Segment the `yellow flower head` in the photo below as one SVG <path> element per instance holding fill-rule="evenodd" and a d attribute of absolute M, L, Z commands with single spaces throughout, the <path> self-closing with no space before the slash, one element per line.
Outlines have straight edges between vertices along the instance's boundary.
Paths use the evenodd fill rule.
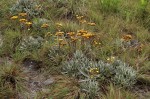
<path fill-rule="evenodd" d="M 133 38 L 132 35 L 124 35 L 122 38 L 123 41 L 129 41 Z"/>
<path fill-rule="evenodd" d="M 72 42 L 76 42 L 78 39 L 79 38 L 73 37 L 71 37 Z"/>
<path fill-rule="evenodd" d="M 64 39 L 58 39 L 58 41 L 60 44 L 63 40 Z"/>
<path fill-rule="evenodd" d="M 9 18 L 13 20 L 18 19 L 18 16 L 12 16 L 13 17 Z"/>
<path fill-rule="evenodd" d="M 67 33 L 69 36 L 74 36 L 75 34 L 75 32 L 71 32 Z"/>
<path fill-rule="evenodd" d="M 75 17 L 79 20 L 81 20 L 85 17 L 83 16 L 75 15 L 77 16 Z"/>
<path fill-rule="evenodd" d="M 143 50 L 144 44 L 140 44 L 137 48 L 137 51 L 140 52 Z"/>
<path fill-rule="evenodd" d="M 107 61 L 110 62 L 114 62 L 116 58 L 114 56 L 110 56 L 112 57 L 107 58 Z"/>
<path fill-rule="evenodd" d="M 25 19 L 20 19 L 19 21 L 22 23 L 27 22 L 27 20 Z"/>
<path fill-rule="evenodd" d="M 81 24 L 88 22 L 85 20 L 81 20 L 78 22 L 83 23 Z"/>
<path fill-rule="evenodd" d="M 96 45 L 100 45 L 102 44 L 94 40 L 94 44 Z"/>
<path fill-rule="evenodd" d="M 61 36 L 65 33 L 63 32 L 56 32 L 55 36 L 56 35 L 57 36 Z"/>
<path fill-rule="evenodd" d="M 66 46 L 67 42 L 63 40 L 64 41 L 61 41 L 60 45 L 64 46 L 65 44 Z"/>
<path fill-rule="evenodd" d="M 93 33 L 86 33 L 88 34 L 84 34 L 81 36 L 88 39 L 95 36 Z"/>
<path fill-rule="evenodd" d="M 45 37 L 50 36 L 51 36 L 53 35 L 49 32 L 48 31 L 45 35 Z"/>
<path fill-rule="evenodd" d="M 25 23 L 27 26 L 31 26 L 32 24 L 32 22 L 27 22 Z"/>
<path fill-rule="evenodd" d="M 23 16 L 21 17 L 27 16 L 27 13 L 19 13 L 19 16 Z"/>
<path fill-rule="evenodd" d="M 41 7 L 41 5 L 37 5 L 36 4 L 35 9 L 40 9 Z"/>
<path fill-rule="evenodd" d="M 99 69 L 97 68 L 90 68 L 89 71 L 90 75 L 95 75 L 99 74 Z"/>
<path fill-rule="evenodd" d="M 46 24 L 42 24 L 41 28 L 45 28 L 49 27 L 49 25 L 45 23 Z"/>
<path fill-rule="evenodd" d="M 81 33 L 77 33 L 77 36 L 81 36 L 82 34 Z"/>
<path fill-rule="evenodd" d="M 97 24 L 95 23 L 88 23 L 88 25 L 95 26 Z"/>
<path fill-rule="evenodd" d="M 83 30 L 79 30 L 78 33 L 81 33 L 81 36 L 84 32 L 85 34 L 89 32 L 88 31 L 81 29 Z"/>
<path fill-rule="evenodd" d="M 57 28 L 58 27 L 62 27 L 63 25 L 60 23 L 56 23 Z"/>

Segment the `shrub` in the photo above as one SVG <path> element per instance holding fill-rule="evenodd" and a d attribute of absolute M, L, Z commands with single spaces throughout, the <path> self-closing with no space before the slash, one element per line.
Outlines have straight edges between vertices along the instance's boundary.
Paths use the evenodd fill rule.
<path fill-rule="evenodd" d="M 0 74 L 0 98 L 4 99 L 5 98 L 17 98 L 14 96 L 18 96 L 19 93 L 20 95 L 22 91 L 25 90 L 25 87 L 23 82 L 25 81 L 22 71 L 19 69 L 19 66 L 17 66 L 14 64 L 5 64 L 0 66 L 1 67 Z"/>
<path fill-rule="evenodd" d="M 109 12 L 107 13 L 114 12 L 118 12 L 119 10 L 119 8 L 120 0 L 99 0 L 100 6 L 102 12 L 106 13 Z"/>
<path fill-rule="evenodd" d="M 30 17 L 31 15 L 31 17 L 40 15 L 42 12 L 41 6 L 36 2 L 33 0 L 19 0 L 15 3 L 17 4 L 14 4 L 12 8 L 10 9 L 12 14 L 15 14 L 13 15 L 24 12 L 28 14 Z"/>
<path fill-rule="evenodd" d="M 107 94 L 103 95 L 102 95 L 101 99 L 136 99 L 136 96 L 133 94 L 132 94 L 129 92 L 116 87 L 112 84 L 110 84 L 109 88 L 108 86 L 108 90 Z"/>
<path fill-rule="evenodd" d="M 87 10 L 86 11 L 85 7 L 87 3 L 86 0 L 52 0 L 50 1 L 49 2 L 54 5 L 52 5 L 50 11 L 51 9 L 51 13 L 52 11 L 55 17 L 65 18 L 63 17 L 68 18 L 72 18 L 77 14 L 82 14 L 83 15 Z"/>
<path fill-rule="evenodd" d="M 63 71 L 69 75 L 69 76 L 73 76 L 79 79 L 81 83 L 82 82 L 88 82 L 85 85 L 89 92 L 93 92 L 92 89 L 89 88 L 90 84 L 92 83 L 92 84 L 96 82 L 91 82 L 91 80 L 94 81 L 101 81 L 99 82 L 104 83 L 110 81 L 111 81 L 115 84 L 124 87 L 130 87 L 134 85 L 136 81 L 137 74 L 135 70 L 133 68 L 119 60 L 115 60 L 111 63 L 106 63 L 102 61 L 95 62 L 95 61 L 90 60 L 86 57 L 84 55 L 81 51 L 77 51 L 74 54 L 73 58 L 68 61 L 65 62 L 63 66 Z M 89 93 L 90 96 L 91 93 Z M 94 95 L 96 94 L 92 93 Z M 95 88 L 94 90 L 96 90 Z"/>
<path fill-rule="evenodd" d="M 99 85 L 97 81 L 90 80 L 90 81 L 83 82 L 81 85 L 81 88 L 83 92 L 84 90 L 87 94 L 87 98 L 90 99 L 95 99 L 97 95 L 98 97 L 98 94 L 97 94 L 99 90 Z"/>
<path fill-rule="evenodd" d="M 21 43 L 19 49 L 19 50 L 23 51 L 25 50 L 28 51 L 26 50 L 31 51 L 36 50 L 40 48 L 42 44 L 43 38 L 39 37 L 35 38 L 31 36 L 24 38 Z"/>
<path fill-rule="evenodd" d="M 7 54 L 6 55 L 14 53 L 16 48 L 20 42 L 21 37 L 20 32 L 16 31 L 16 32 L 11 30 L 7 30 L 9 31 L 6 31 L 2 37 L 3 37 L 2 40 L 3 44 L 2 42 L 1 49 L 0 48 L 1 52 L 2 56 L 3 54 Z"/>
<path fill-rule="evenodd" d="M 129 87 L 133 86 L 136 82 L 137 73 L 136 72 L 132 67 L 129 67 L 129 65 L 120 61 L 121 60 L 117 60 L 113 65 L 116 67 L 115 74 L 116 75 L 112 78 L 115 84 L 120 85 L 124 87 Z"/>

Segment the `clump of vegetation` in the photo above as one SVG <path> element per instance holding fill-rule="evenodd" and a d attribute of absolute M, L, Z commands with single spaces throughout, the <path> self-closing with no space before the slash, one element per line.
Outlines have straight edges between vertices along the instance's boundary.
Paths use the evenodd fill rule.
<path fill-rule="evenodd" d="M 31 36 L 29 37 L 24 38 L 20 45 L 19 50 L 22 50 L 20 51 L 27 50 L 25 51 L 29 50 L 27 51 L 32 51 L 36 49 L 38 50 L 41 46 L 41 43 L 43 39 L 40 37 L 35 38 Z"/>
<path fill-rule="evenodd" d="M 101 11 L 105 13 L 105 12 L 109 13 L 114 12 L 115 13 L 119 11 L 120 5 L 120 0 L 99 0 L 100 5 L 99 6 L 101 7 Z"/>
<path fill-rule="evenodd" d="M 136 96 L 132 94 L 129 93 L 131 92 L 127 92 L 122 89 L 120 89 L 116 87 L 112 84 L 110 84 L 110 86 L 108 88 L 109 92 L 108 90 L 107 94 L 103 94 L 101 98 L 104 99 L 117 99 L 115 98 L 124 99 L 131 99 L 135 98 L 136 99 Z"/>
<path fill-rule="evenodd" d="M 52 13 L 53 13 L 55 17 L 62 18 L 74 18 L 76 14 L 86 14 L 87 10 L 87 9 L 84 7 L 88 5 L 88 2 L 85 0 L 79 0 L 73 1 L 75 0 L 52 0 L 48 2 L 52 4 L 51 9 L 50 9 Z"/>
<path fill-rule="evenodd" d="M 88 85 L 85 87 L 90 89 L 88 91 L 91 93 L 89 94 L 96 95 L 96 93 L 94 92 L 92 92 L 98 89 L 93 89 L 93 91 L 89 87 L 93 85 L 93 83 L 95 82 L 99 82 L 100 80 L 101 84 L 103 82 L 111 81 L 111 79 L 113 83 L 119 85 L 123 87 L 129 87 L 133 86 L 136 82 L 137 75 L 135 70 L 131 67 L 125 63 L 124 63 L 119 60 L 113 59 L 111 57 L 110 61 L 113 63 L 106 63 L 102 61 L 100 61 L 96 62 L 89 59 L 85 57 L 85 56 L 81 51 L 77 51 L 74 55 L 74 57 L 70 60 L 64 63 L 63 67 L 64 73 L 66 73 L 70 76 L 74 76 L 80 80 L 84 80 L 88 83 L 82 85 Z M 90 80 L 94 81 L 94 82 L 90 82 L 92 81 Z M 97 83 L 96 85 L 98 86 Z M 95 88 L 94 86 L 93 88 Z"/>
<path fill-rule="evenodd" d="M 10 65 L 11 64 L 4 64 L 6 65 L 1 65 L 0 68 L 1 66 L 0 75 L 0 83 L 1 81 L 0 88 L 0 97 L 3 98 L 17 98 L 19 94 L 23 94 L 24 90 L 25 92 L 25 88 L 24 81 L 25 81 L 24 76 L 22 72 L 18 66 L 14 64 Z"/>
<path fill-rule="evenodd" d="M 47 78 L 50 74 L 56 78 L 56 83 L 46 87 L 46 89 L 41 86 L 43 89 L 34 93 L 33 98 L 67 98 L 72 99 L 76 98 L 95 99 L 100 98 L 105 99 L 110 98 L 115 99 L 116 97 L 123 98 L 126 96 L 130 99 L 134 97 L 133 93 L 134 89 L 142 83 L 140 86 L 148 86 L 149 89 L 149 56 L 150 50 L 149 45 L 150 37 L 149 33 L 150 29 L 149 27 L 150 19 L 149 21 L 150 13 L 150 2 L 147 0 L 126 0 L 95 0 L 93 3 L 93 0 L 15 0 L 1 0 L 0 5 L 3 9 L 0 9 L 0 29 L 0 57 L 0 77 L 1 82 L 0 87 L 0 98 L 18 98 L 18 95 L 21 95 L 26 92 L 23 90 L 24 82 L 26 75 L 22 76 L 22 73 L 27 71 L 21 71 L 25 68 L 35 67 L 37 69 L 30 69 L 29 74 L 31 78 L 35 75 L 43 75 Z M 13 60 L 14 64 L 8 65 L 1 62 L 5 57 Z M 36 80 L 34 84 L 40 84 Z M 23 66 L 28 65 L 23 68 L 18 66 Z M 27 98 L 24 94 L 22 98 Z M 146 89 L 137 89 L 141 91 Z M 29 87 L 29 92 L 31 91 Z"/>
<path fill-rule="evenodd" d="M 16 5 L 15 3 L 11 9 L 11 13 L 14 15 L 18 13 L 26 13 L 29 15 L 27 16 L 33 17 L 34 16 L 38 16 L 42 14 L 42 9 L 41 5 L 39 5 L 36 1 L 32 0 L 18 0 L 16 3 Z"/>

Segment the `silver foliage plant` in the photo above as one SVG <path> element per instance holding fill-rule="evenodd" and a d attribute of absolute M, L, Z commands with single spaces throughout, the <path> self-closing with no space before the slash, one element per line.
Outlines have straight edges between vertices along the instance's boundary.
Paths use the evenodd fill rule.
<path fill-rule="evenodd" d="M 41 6 L 34 0 L 18 0 L 12 7 L 10 10 L 12 14 L 16 14 L 22 12 L 26 13 L 30 16 L 36 16 L 41 14 L 42 12 Z"/>
<path fill-rule="evenodd" d="M 91 60 L 86 57 L 85 56 L 81 51 L 76 51 L 73 58 L 65 62 L 63 68 L 64 73 L 68 74 L 69 76 L 73 76 L 78 78 L 81 82 L 82 83 L 93 80 L 95 81 L 99 81 L 99 78 L 102 81 L 112 81 L 114 84 L 119 85 L 123 87 L 130 87 L 136 83 L 137 72 L 131 67 L 127 64 L 119 60 L 116 60 L 112 63 L 108 63 L 101 61 L 96 62 Z M 89 71 L 92 68 L 97 68 L 99 71 L 99 73 L 95 75 L 91 78 Z"/>
<path fill-rule="evenodd" d="M 119 60 L 116 60 L 113 64 L 113 65 L 116 69 L 115 70 L 115 74 L 113 78 L 111 79 L 113 80 L 115 84 L 120 85 L 124 87 L 129 87 L 133 86 L 136 82 L 137 72 L 131 67 L 127 64 Z"/>
<path fill-rule="evenodd" d="M 91 80 L 81 83 L 81 87 L 82 91 L 86 92 L 87 94 L 88 92 L 87 98 L 90 99 L 95 99 L 95 97 L 99 94 L 97 94 L 99 90 L 99 86 L 98 82 L 93 80 Z"/>
<path fill-rule="evenodd" d="M 40 48 L 42 44 L 43 38 L 39 37 L 35 38 L 31 36 L 24 38 L 21 43 L 19 49 L 19 50 L 23 51 L 26 50 L 31 51 L 36 50 Z"/>

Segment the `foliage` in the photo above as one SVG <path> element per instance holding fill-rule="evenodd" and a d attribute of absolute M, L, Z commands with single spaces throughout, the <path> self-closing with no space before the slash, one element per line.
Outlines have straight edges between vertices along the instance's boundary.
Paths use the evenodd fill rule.
<path fill-rule="evenodd" d="M 83 99 L 100 98 L 109 83 L 115 84 L 105 93 L 104 99 L 110 98 L 111 99 L 118 97 L 123 98 L 128 95 L 130 99 L 132 99 L 126 89 L 125 92 L 119 89 L 122 88 L 127 89 L 134 87 L 135 83 L 142 82 L 143 84 L 148 84 L 149 80 L 149 56 L 150 50 L 149 45 L 150 37 L 149 33 L 150 29 L 150 2 L 147 0 L 97 0 L 90 0 L 1 0 L 0 5 L 4 9 L 0 9 L 0 37 L 0 55 L 2 58 L 7 57 L 11 58 L 15 63 L 21 65 L 27 59 L 36 61 L 41 66 L 40 70 L 48 75 L 52 74 L 56 74 L 56 76 L 61 73 L 69 75 L 68 77 L 70 82 L 66 84 L 63 84 L 69 80 L 60 80 L 58 85 L 54 87 L 49 91 L 45 93 L 40 91 L 36 98 L 46 98 L 65 98 L 70 99 L 79 98 Z M 7 83 L 0 85 L 0 94 L 0 98 L 18 98 L 17 95 L 21 89 L 16 87 L 24 84 L 19 77 L 24 78 L 18 74 L 22 73 L 22 68 L 4 65 L 0 71 L 0 80 Z M 10 80 L 6 80 L 10 74 L 12 79 L 20 82 L 22 84 L 11 84 Z M 147 76 L 136 78 L 141 73 Z M 76 82 L 75 89 L 71 90 L 74 83 Z M 12 68 L 11 70 L 4 67 Z M 6 95 L 9 97 L 1 97 Z M 1 58 L 0 60 L 0 66 L 1 64 Z M 119 88 L 115 88 L 117 85 Z"/>
<path fill-rule="evenodd" d="M 120 4 L 120 0 L 99 0 L 100 4 L 100 5 L 102 12 L 106 13 L 110 12 L 108 13 L 114 12 L 118 12 L 119 10 Z"/>
<path fill-rule="evenodd" d="M 0 74 L 0 83 L 1 81 L 0 86 L 0 97 L 2 98 L 7 97 L 9 98 L 16 97 L 19 92 L 21 95 L 21 92 L 25 91 L 24 83 L 25 79 L 24 79 L 22 71 L 19 69 L 19 67 L 14 64 L 10 65 L 12 64 L 5 64 L 0 66 L 1 67 Z"/>
<path fill-rule="evenodd" d="M 119 60 L 114 60 L 111 64 L 107 63 L 106 63 L 102 61 L 97 62 L 90 60 L 84 56 L 84 54 L 80 51 L 76 51 L 73 58 L 70 60 L 64 63 L 63 68 L 64 71 L 70 76 L 74 76 L 78 78 L 79 79 L 84 82 L 84 80 L 87 81 L 87 84 L 82 84 L 85 85 L 88 89 L 88 86 L 92 86 L 89 84 L 93 83 L 90 81 L 93 80 L 96 82 L 98 81 L 103 82 L 110 81 L 112 78 L 113 83 L 119 85 L 123 87 L 130 87 L 134 85 L 136 81 L 137 75 L 135 70 L 125 63 L 124 63 Z M 88 91 L 95 96 L 95 91 L 89 88 L 89 90 Z M 93 88 L 95 88 L 94 86 Z"/>
<path fill-rule="evenodd" d="M 81 84 L 81 88 L 83 92 L 84 90 L 87 94 L 87 96 L 85 96 L 89 99 L 95 99 L 99 90 L 99 86 L 98 82 L 90 80 L 91 81 L 87 81 L 86 83 L 86 81 Z"/>
<path fill-rule="evenodd" d="M 135 95 L 130 93 L 131 92 L 125 91 L 122 89 L 120 89 L 116 87 L 112 84 L 110 84 L 109 88 L 108 86 L 108 91 L 106 95 L 104 93 L 101 98 L 102 99 L 136 99 L 136 96 Z"/>
<path fill-rule="evenodd" d="M 19 50 L 23 51 L 25 50 L 28 51 L 26 50 L 31 51 L 32 51 L 36 49 L 37 50 L 41 47 L 43 39 L 44 38 L 39 37 L 35 38 L 31 36 L 24 38 L 22 42 L 20 44 Z"/>
<path fill-rule="evenodd" d="M 6 54 L 13 53 L 14 52 L 16 47 L 17 47 L 20 42 L 20 37 L 21 39 L 20 33 L 17 31 L 16 31 L 9 30 L 5 32 L 5 34 L 2 39 L 3 42 L 1 46 L 1 54 Z"/>
<path fill-rule="evenodd" d="M 52 11 L 55 15 L 55 17 L 57 17 L 64 18 L 62 17 L 67 18 L 72 18 L 77 14 L 84 14 L 86 11 L 85 6 L 87 5 L 87 1 L 85 0 L 50 0 L 52 1 L 48 1 L 53 4 L 51 9 L 51 13 Z"/>
<path fill-rule="evenodd" d="M 113 79 L 113 80 L 115 83 L 116 84 L 120 85 L 124 87 L 129 87 L 133 86 L 136 82 L 137 74 L 135 70 L 131 67 L 130 68 L 128 64 L 127 66 L 127 64 L 122 62 L 118 60 L 112 65 L 116 66 L 115 75 Z"/>
<path fill-rule="evenodd" d="M 41 7 L 36 1 L 32 0 L 18 0 L 16 3 L 16 5 L 15 3 L 11 9 L 11 13 L 14 15 L 18 13 L 25 12 L 23 13 L 28 13 L 29 17 L 30 15 L 31 17 L 40 15 L 42 11 Z"/>

